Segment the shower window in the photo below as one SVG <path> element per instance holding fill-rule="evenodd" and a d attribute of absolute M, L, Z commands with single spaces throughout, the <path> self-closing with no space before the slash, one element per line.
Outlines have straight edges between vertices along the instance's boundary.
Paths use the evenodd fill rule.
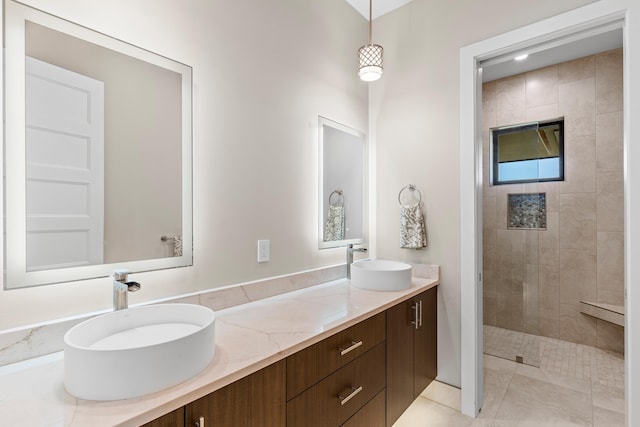
<path fill-rule="evenodd" d="M 491 129 L 492 156 L 491 167 L 492 184 L 496 185 L 531 182 L 564 181 L 564 119 L 557 119 L 552 121 L 538 122 Z"/>

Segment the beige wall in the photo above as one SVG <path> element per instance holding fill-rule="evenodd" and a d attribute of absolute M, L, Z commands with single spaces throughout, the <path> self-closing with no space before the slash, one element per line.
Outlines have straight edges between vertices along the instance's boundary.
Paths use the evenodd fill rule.
<path fill-rule="evenodd" d="M 489 128 L 561 117 L 565 117 L 565 181 L 545 183 L 491 186 L 488 179 L 488 164 L 485 163 L 483 211 L 484 277 L 484 320 L 487 324 L 624 352 L 624 328 L 580 313 L 580 300 L 624 305 L 623 144 L 622 50 L 620 49 L 483 84 L 483 126 L 484 158 L 489 160 Z M 507 230 L 507 193 L 545 192 L 547 200 L 547 230 Z"/>
<path fill-rule="evenodd" d="M 458 0 L 415 0 L 407 5 L 374 21 L 373 40 L 385 47 L 385 76 L 370 87 L 370 132 L 376 139 L 377 213 L 377 255 L 383 258 L 440 264 L 442 268 L 442 284 L 439 289 L 438 335 L 439 380 L 460 386 L 460 323 L 462 314 L 460 308 L 459 122 L 459 56 L 461 47 L 590 3 L 592 0 L 542 0 L 534 3 L 527 0 Z M 397 198 L 398 190 L 410 183 L 416 184 L 424 194 L 426 220 L 430 243 L 426 250 L 418 251 L 400 249 L 398 231 L 399 218 Z"/>
<path fill-rule="evenodd" d="M 30 0 L 25 3 L 178 61 L 193 67 L 193 192 L 194 266 L 136 274 L 133 279 L 142 283 L 143 289 L 130 296 L 131 304 L 179 294 L 344 263 L 344 248 L 318 250 L 318 169 L 317 125 L 319 114 L 357 129 L 367 129 L 367 85 L 357 80 L 355 51 L 367 36 L 367 22 L 344 0 L 307 1 L 293 0 L 195 0 L 180 2 L 172 0 L 59 0 Z M 110 308 L 112 304 L 110 278 L 77 282 L 0 292 L 0 330 Z M 255 260 L 257 239 L 271 239 L 271 262 L 259 264 Z"/>

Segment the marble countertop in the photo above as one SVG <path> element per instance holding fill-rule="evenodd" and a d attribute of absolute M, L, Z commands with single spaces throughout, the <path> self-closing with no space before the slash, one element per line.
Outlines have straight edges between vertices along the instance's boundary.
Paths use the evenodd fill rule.
<path fill-rule="evenodd" d="M 439 280 L 413 277 L 411 288 L 403 291 L 391 292 L 368 291 L 352 287 L 347 279 L 341 279 L 226 309 L 216 311 L 216 352 L 213 362 L 197 376 L 180 384 L 146 396 L 125 400 L 102 402 L 88 401 L 75 398 L 65 391 L 63 383 L 63 353 L 60 352 L 0 367 L 0 424 L 10 426 L 136 426 L 152 420 L 244 377 L 419 293 L 439 284 Z"/>

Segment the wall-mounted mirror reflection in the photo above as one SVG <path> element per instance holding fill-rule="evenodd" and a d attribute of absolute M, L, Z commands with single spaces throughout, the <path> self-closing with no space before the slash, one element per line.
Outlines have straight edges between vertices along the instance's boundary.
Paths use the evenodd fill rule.
<path fill-rule="evenodd" d="M 320 181 L 319 200 L 320 211 L 319 248 L 326 248 L 343 246 L 349 243 L 363 243 L 365 238 L 366 222 L 365 195 L 365 161 L 366 143 L 364 134 L 354 129 L 323 117 L 319 117 L 319 135 Z"/>
<path fill-rule="evenodd" d="M 6 90 L 5 99 L 6 135 L 5 141 L 6 197 L 6 288 L 106 276 L 117 266 L 135 271 L 191 265 L 191 69 L 187 66 L 13 1 L 5 1 Z"/>

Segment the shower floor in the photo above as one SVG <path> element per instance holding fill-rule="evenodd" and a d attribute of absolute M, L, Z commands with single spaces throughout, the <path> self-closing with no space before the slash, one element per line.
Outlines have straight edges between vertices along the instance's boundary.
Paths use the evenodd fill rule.
<path fill-rule="evenodd" d="M 492 326 L 484 325 L 484 353 L 515 361 L 517 356 L 522 357 L 522 363 L 539 367 L 547 371 L 586 380 L 605 386 L 624 389 L 624 355 L 590 346 L 525 333 Z"/>

